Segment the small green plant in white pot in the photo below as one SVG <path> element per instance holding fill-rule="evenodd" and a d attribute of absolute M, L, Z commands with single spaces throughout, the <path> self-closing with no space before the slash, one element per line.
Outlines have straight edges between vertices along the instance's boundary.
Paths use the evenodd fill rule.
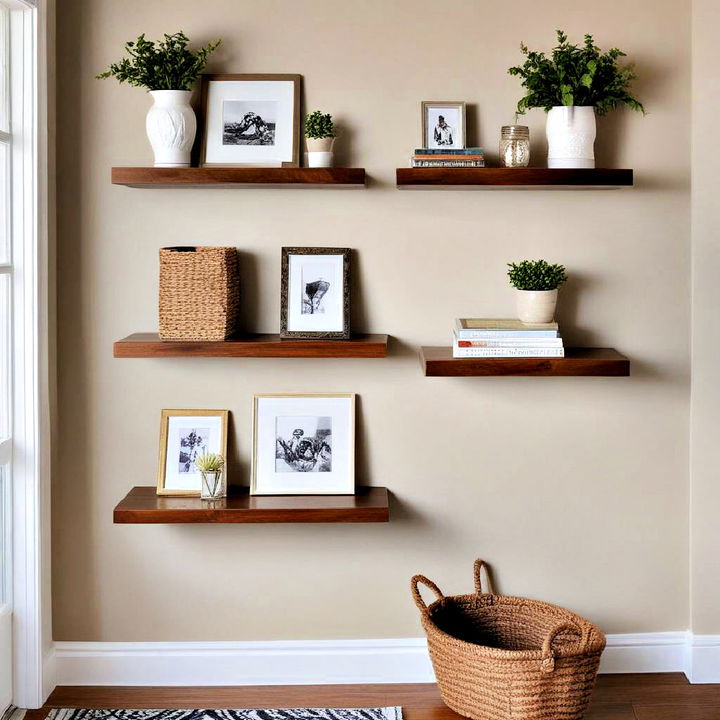
<path fill-rule="evenodd" d="M 320 110 L 316 110 L 305 117 L 304 132 L 307 146 L 306 163 L 308 167 L 332 167 L 333 154 L 332 149 L 336 134 L 332 116 L 328 114 L 323 114 Z"/>
<path fill-rule="evenodd" d="M 221 498 L 226 497 L 227 493 L 226 488 L 226 480 L 223 472 L 225 464 L 224 458 L 219 454 L 209 453 L 205 453 L 198 456 L 195 461 L 195 465 L 201 476 L 201 499 L 206 500 L 215 500 Z"/>
<path fill-rule="evenodd" d="M 525 260 L 518 263 L 508 263 L 508 275 L 511 285 L 516 289 L 516 303 L 518 318 L 524 323 L 547 323 L 553 321 L 556 307 L 559 287 L 568 279 L 563 265 L 551 264 L 544 260 Z"/>

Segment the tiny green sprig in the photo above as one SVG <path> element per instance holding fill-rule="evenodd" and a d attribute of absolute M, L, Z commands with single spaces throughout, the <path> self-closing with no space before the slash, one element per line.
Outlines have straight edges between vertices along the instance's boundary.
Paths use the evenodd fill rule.
<path fill-rule="evenodd" d="M 210 453 L 206 453 L 198 456 L 195 460 L 195 467 L 201 472 L 221 472 L 225 463 L 223 456 L 219 454 Z"/>
<path fill-rule="evenodd" d="M 336 132 L 331 114 L 323 114 L 320 110 L 316 110 L 306 116 L 304 126 L 305 138 L 316 139 L 332 138 L 336 137 Z"/>
<path fill-rule="evenodd" d="M 621 65 L 618 60 L 627 54 L 616 48 L 603 52 L 596 46 L 592 35 L 586 34 L 582 46 L 569 43 L 567 33 L 557 29 L 557 46 L 553 48 L 549 58 L 543 52 L 530 51 L 524 43 L 519 47 L 526 58 L 523 64 L 509 68 L 508 73 L 521 78 L 526 93 L 517 104 L 517 113 L 522 114 L 530 108 L 543 108 L 546 112 L 556 106 L 593 106 L 598 115 L 602 116 L 621 105 L 645 113 L 644 107 L 632 94 L 630 87 L 636 75 L 632 64 Z"/>
<path fill-rule="evenodd" d="M 519 290 L 532 291 L 540 291 L 555 290 L 568 279 L 563 265 L 557 264 L 550 264 L 544 260 L 533 261 L 525 260 L 518 263 L 508 263 L 508 275 L 511 285 Z"/>
<path fill-rule="evenodd" d="M 182 31 L 172 34 L 165 34 L 164 39 L 157 42 L 146 39 L 144 33 L 135 40 L 125 43 L 125 50 L 129 56 L 111 64 L 107 70 L 97 75 L 97 79 L 114 77 L 121 83 L 125 83 L 150 90 L 188 90 L 208 64 L 209 55 L 222 43 L 220 39 L 210 43 L 195 52 L 188 49 L 189 38 Z"/>

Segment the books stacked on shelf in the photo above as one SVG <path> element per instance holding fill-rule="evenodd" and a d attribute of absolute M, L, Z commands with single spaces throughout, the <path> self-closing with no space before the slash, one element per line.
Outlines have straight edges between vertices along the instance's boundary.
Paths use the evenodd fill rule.
<path fill-rule="evenodd" d="M 558 331 L 558 323 L 524 323 L 515 319 L 486 319 L 464 318 L 456 320 L 453 336 L 453 357 L 460 358 L 476 357 L 483 358 L 547 357 L 552 358 L 564 357 L 563 341 Z"/>
<path fill-rule="evenodd" d="M 460 149 L 446 148 L 416 148 L 411 159 L 411 167 L 416 168 L 420 167 L 465 168 L 481 168 L 485 166 L 484 159 L 484 152 L 480 147 Z"/>

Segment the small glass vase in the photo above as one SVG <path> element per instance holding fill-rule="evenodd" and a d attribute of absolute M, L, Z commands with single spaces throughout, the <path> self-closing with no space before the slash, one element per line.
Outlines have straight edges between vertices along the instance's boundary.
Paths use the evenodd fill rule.
<path fill-rule="evenodd" d="M 524 167 L 528 166 L 530 158 L 530 150 L 529 127 L 520 125 L 502 126 L 499 150 L 500 167 Z"/>
<path fill-rule="evenodd" d="M 226 497 L 227 493 L 226 488 L 226 480 L 222 470 L 217 472 L 205 472 L 201 471 L 201 500 L 215 500 Z"/>

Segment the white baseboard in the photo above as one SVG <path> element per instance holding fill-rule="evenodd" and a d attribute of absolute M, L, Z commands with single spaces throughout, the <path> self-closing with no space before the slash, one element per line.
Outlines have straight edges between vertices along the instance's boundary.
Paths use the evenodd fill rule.
<path fill-rule="evenodd" d="M 172 686 L 404 683 L 434 682 L 434 676 L 424 638 L 321 641 L 116 643 L 108 642 L 56 642 L 55 647 L 55 670 L 57 685 Z M 685 672 L 692 682 L 720 682 L 720 636 L 693 636 L 686 632 L 653 633 L 609 635 L 599 672 L 607 673 Z"/>

